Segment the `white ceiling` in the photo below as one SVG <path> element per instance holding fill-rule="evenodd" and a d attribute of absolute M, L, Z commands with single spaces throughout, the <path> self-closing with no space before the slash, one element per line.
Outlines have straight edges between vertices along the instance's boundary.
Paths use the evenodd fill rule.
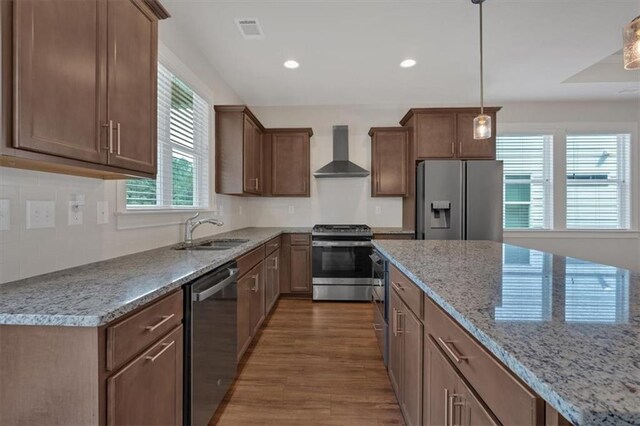
<path fill-rule="evenodd" d="M 176 24 L 247 104 L 268 106 L 273 105 L 391 104 L 434 105 L 477 104 L 479 99 L 478 8 L 470 0 L 374 1 L 320 1 L 300 0 L 264 1 L 166 0 L 165 4 Z M 626 71 L 634 74 L 625 81 L 604 75 L 597 81 L 576 82 L 571 77 L 621 50 L 622 27 L 640 13 L 640 0 L 487 0 L 484 5 L 485 25 L 485 91 L 488 104 L 515 101 L 622 99 L 639 99 L 640 71 Z M 244 40 L 234 22 L 235 18 L 258 18 L 265 34 L 264 40 Z M 292 57 L 302 64 L 297 70 L 286 70 L 281 64 Z M 400 61 L 409 57 L 416 59 L 419 64 L 409 69 L 399 68 Z"/>

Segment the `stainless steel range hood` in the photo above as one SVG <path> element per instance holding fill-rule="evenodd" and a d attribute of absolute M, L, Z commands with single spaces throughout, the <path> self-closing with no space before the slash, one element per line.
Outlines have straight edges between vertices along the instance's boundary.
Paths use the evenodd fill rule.
<path fill-rule="evenodd" d="M 340 178 L 365 177 L 369 175 L 369 171 L 349 161 L 348 148 L 348 125 L 337 125 L 333 127 L 333 161 L 314 172 L 314 177 L 319 178 Z"/>

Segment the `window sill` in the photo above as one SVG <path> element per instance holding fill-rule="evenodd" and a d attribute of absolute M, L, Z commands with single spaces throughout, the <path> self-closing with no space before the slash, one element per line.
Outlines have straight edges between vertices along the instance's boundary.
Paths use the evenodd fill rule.
<path fill-rule="evenodd" d="M 632 239 L 640 237 L 640 231 L 628 229 L 600 229 L 578 230 L 573 229 L 565 230 L 522 229 L 517 230 L 513 229 L 508 230 L 504 229 L 503 233 L 504 239 L 595 239 Z"/>
<path fill-rule="evenodd" d="M 151 209 L 131 210 L 116 212 L 116 230 L 124 230 L 181 225 L 190 217 L 199 212 L 204 216 L 208 215 L 213 216 L 218 216 L 218 212 L 214 210 L 204 209 L 159 209 L 157 210 Z"/>

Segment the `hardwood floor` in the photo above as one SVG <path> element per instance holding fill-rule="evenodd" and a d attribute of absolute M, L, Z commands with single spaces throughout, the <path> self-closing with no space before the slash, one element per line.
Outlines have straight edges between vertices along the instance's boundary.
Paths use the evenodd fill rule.
<path fill-rule="evenodd" d="M 255 343 L 249 349 L 240 366 L 241 373 L 211 422 L 218 425 L 365 425 L 404 424 L 402 416 L 387 375 L 371 324 L 372 308 L 369 303 L 314 303 L 308 300 L 281 299 L 275 311 Z"/>

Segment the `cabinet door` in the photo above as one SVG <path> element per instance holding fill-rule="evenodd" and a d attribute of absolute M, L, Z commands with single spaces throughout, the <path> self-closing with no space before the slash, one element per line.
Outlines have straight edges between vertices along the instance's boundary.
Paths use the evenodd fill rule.
<path fill-rule="evenodd" d="M 460 404 L 456 406 L 457 410 L 453 410 L 459 417 L 459 424 L 463 425 L 484 426 L 497 426 L 499 423 L 476 395 L 474 391 L 470 389 L 462 379 L 460 379 L 458 385 L 458 390 L 460 397 L 453 403 Z"/>
<path fill-rule="evenodd" d="M 401 307 L 402 303 L 395 290 L 390 290 L 389 321 L 389 343 L 388 374 L 393 388 L 399 403 L 402 403 L 402 336 L 400 332 L 400 318 L 402 314 Z"/>
<path fill-rule="evenodd" d="M 243 190 L 247 193 L 259 195 L 259 181 L 258 170 L 259 164 L 257 163 L 256 158 L 261 157 L 261 152 L 257 152 L 261 146 L 257 140 L 258 130 L 257 126 L 249 117 L 245 115 L 244 118 L 243 144 L 244 148 L 243 155 L 243 164 L 244 168 L 243 175 Z"/>
<path fill-rule="evenodd" d="M 240 359 L 248 347 L 251 341 L 251 322 L 250 318 L 251 312 L 251 297 L 252 293 L 251 288 L 254 282 L 254 280 L 249 272 L 238 280 L 237 287 L 238 294 L 237 297 L 237 336 L 238 360 Z"/>
<path fill-rule="evenodd" d="M 182 423 L 182 388 L 183 366 L 183 330 L 181 325 L 162 339 L 107 380 L 107 425 L 176 425 Z"/>
<path fill-rule="evenodd" d="M 265 288 L 264 263 L 262 260 L 249 274 L 252 280 L 251 287 L 250 314 L 251 332 L 252 337 L 256 335 L 265 318 Z"/>
<path fill-rule="evenodd" d="M 421 322 L 411 313 L 406 305 L 402 304 L 403 312 L 400 318 L 399 325 L 403 342 L 402 365 L 402 396 L 401 407 L 408 425 L 418 425 L 422 424 L 422 378 L 423 360 L 422 356 L 423 352 L 423 327 Z"/>
<path fill-rule="evenodd" d="M 473 137 L 473 121 L 477 114 L 473 113 L 457 113 L 457 136 L 458 140 L 457 157 L 463 159 L 495 159 L 496 155 L 496 146 L 495 142 L 496 126 L 496 115 L 493 113 L 488 114 L 492 117 L 492 137 L 485 140 L 475 140 Z"/>
<path fill-rule="evenodd" d="M 262 131 L 255 125 L 254 131 L 254 135 L 253 142 L 254 146 L 253 151 L 253 159 L 255 179 L 256 185 L 256 192 L 259 196 L 263 194 L 264 181 L 263 170 L 263 138 L 264 136 Z"/>
<path fill-rule="evenodd" d="M 416 115 L 414 134 L 416 138 L 414 142 L 416 151 L 416 156 L 419 159 L 432 158 L 453 158 L 455 154 L 456 124 L 456 117 L 454 113 L 438 113 L 428 114 L 422 113 Z"/>
<path fill-rule="evenodd" d="M 113 148 L 109 156 L 109 164 L 132 170 L 155 174 L 157 165 L 157 128 L 156 124 L 157 114 L 157 19 L 141 0 L 108 0 L 108 118 L 113 121 Z"/>
<path fill-rule="evenodd" d="M 278 133 L 272 133 L 271 162 L 271 195 L 278 196 L 309 196 L 310 156 L 310 143 L 308 134 L 304 133 L 290 133 L 286 132 Z"/>
<path fill-rule="evenodd" d="M 22 0 L 12 2 L 14 9 L 14 34 L 16 85 L 14 103 L 15 121 L 13 146 L 17 148 L 97 163 L 107 163 L 107 151 L 104 147 L 108 132 L 101 127 L 106 121 L 106 17 L 105 13 L 106 5 L 103 0 L 71 1 L 52 1 Z"/>
<path fill-rule="evenodd" d="M 372 196 L 406 196 L 408 192 L 408 171 L 407 173 L 409 143 L 407 131 L 380 131 L 373 134 L 372 142 Z"/>
<path fill-rule="evenodd" d="M 453 424 L 453 408 L 452 403 L 456 396 L 456 389 L 458 381 L 458 376 L 445 357 L 435 343 L 430 337 L 425 336 L 425 348 L 424 389 L 424 408 L 425 424 L 434 425 L 446 425 Z"/>
<path fill-rule="evenodd" d="M 265 261 L 266 274 L 265 297 L 265 314 L 269 313 L 273 307 L 279 295 L 280 267 L 280 250 L 275 250 Z"/>
<path fill-rule="evenodd" d="M 307 293 L 311 292 L 311 246 L 298 246 L 292 245 L 290 248 L 290 278 L 291 292 L 296 293 Z"/>

